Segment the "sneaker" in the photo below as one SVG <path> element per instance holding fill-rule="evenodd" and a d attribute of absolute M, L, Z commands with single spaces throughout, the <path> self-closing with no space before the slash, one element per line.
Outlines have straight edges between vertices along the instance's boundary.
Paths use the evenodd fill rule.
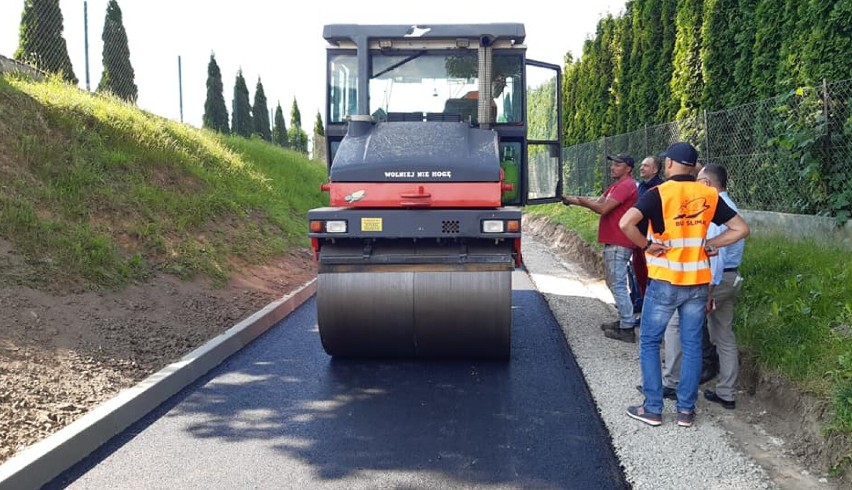
<path fill-rule="evenodd" d="M 619 329 L 607 330 L 604 331 L 604 335 L 609 338 L 631 343 L 635 343 L 635 333 L 633 328 L 625 329 L 617 328 Z"/>
<path fill-rule="evenodd" d="M 710 390 L 704 390 L 704 398 L 711 402 L 720 404 L 723 408 L 731 410 L 735 409 L 736 405 L 735 401 L 723 399 L 717 395 L 714 391 Z"/>
<path fill-rule="evenodd" d="M 676 389 L 664 386 L 663 387 L 663 398 L 676 401 L 677 399 Z M 643 385 L 636 385 L 637 390 L 644 395 Z"/>
<path fill-rule="evenodd" d="M 695 412 L 685 412 L 678 410 L 676 415 L 677 425 L 681 427 L 691 427 L 694 423 L 695 416 Z"/>
<path fill-rule="evenodd" d="M 630 406 L 627 410 L 628 416 L 652 426 L 658 426 L 662 424 L 662 418 L 661 414 L 655 414 L 645 411 L 644 406 Z"/>
<path fill-rule="evenodd" d="M 600 326 L 601 330 L 604 331 L 618 329 L 620 328 L 620 321 L 616 320 L 616 321 L 606 323 L 602 323 Z"/>

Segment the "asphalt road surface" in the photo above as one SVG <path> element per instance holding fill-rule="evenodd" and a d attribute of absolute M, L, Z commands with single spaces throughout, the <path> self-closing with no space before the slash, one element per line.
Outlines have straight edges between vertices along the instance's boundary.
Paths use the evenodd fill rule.
<path fill-rule="evenodd" d="M 628 488 L 604 425 L 581 372 L 554 317 L 524 271 L 516 271 L 513 277 L 513 330 L 511 362 L 383 361 L 332 360 L 322 349 L 316 325 L 315 298 L 308 301 L 263 336 L 47 486 L 95 489 L 284 488 L 429 488 L 547 489 L 556 488 Z"/>

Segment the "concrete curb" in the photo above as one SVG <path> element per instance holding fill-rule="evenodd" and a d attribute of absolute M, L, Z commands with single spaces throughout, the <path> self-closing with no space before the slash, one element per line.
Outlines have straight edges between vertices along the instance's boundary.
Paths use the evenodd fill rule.
<path fill-rule="evenodd" d="M 116 435 L 149 413 L 172 396 L 207 373 L 233 354 L 240 350 L 281 320 L 310 298 L 316 292 L 316 279 L 312 279 L 294 292 L 271 303 L 210 341 L 132 387 L 121 392 L 113 398 L 103 403 L 61 430 L 29 447 L 0 466 L 0 490 L 38 488 L 49 482 L 80 461 Z"/>

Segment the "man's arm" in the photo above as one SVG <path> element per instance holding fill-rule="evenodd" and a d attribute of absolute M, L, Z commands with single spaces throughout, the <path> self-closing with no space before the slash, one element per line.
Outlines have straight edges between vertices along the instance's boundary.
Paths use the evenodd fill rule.
<path fill-rule="evenodd" d="M 666 251 L 669 247 L 655 242 L 648 246 L 648 239 L 638 230 L 637 225 L 644 217 L 641 211 L 634 207 L 632 207 L 625 212 L 619 222 L 619 227 L 622 231 L 635 246 L 653 255 L 658 255 Z"/>
<path fill-rule="evenodd" d="M 585 207 L 601 215 L 605 215 L 615 209 L 621 202 L 610 197 L 602 196 L 596 199 L 580 196 L 563 196 L 563 203 L 576 205 Z"/>
<path fill-rule="evenodd" d="M 744 219 L 738 214 L 737 214 L 725 223 L 727 230 L 716 236 L 707 240 L 705 244 L 717 249 L 731 244 L 741 239 L 745 238 L 749 235 L 750 231 L 748 226 Z"/>

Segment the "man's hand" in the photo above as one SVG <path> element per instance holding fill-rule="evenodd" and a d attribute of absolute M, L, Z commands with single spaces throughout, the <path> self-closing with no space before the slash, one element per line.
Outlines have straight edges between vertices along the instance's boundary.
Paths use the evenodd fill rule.
<path fill-rule="evenodd" d="M 562 203 L 567 206 L 574 204 L 575 205 L 579 204 L 579 200 L 577 197 L 573 196 L 569 196 L 563 195 L 562 198 Z"/>

